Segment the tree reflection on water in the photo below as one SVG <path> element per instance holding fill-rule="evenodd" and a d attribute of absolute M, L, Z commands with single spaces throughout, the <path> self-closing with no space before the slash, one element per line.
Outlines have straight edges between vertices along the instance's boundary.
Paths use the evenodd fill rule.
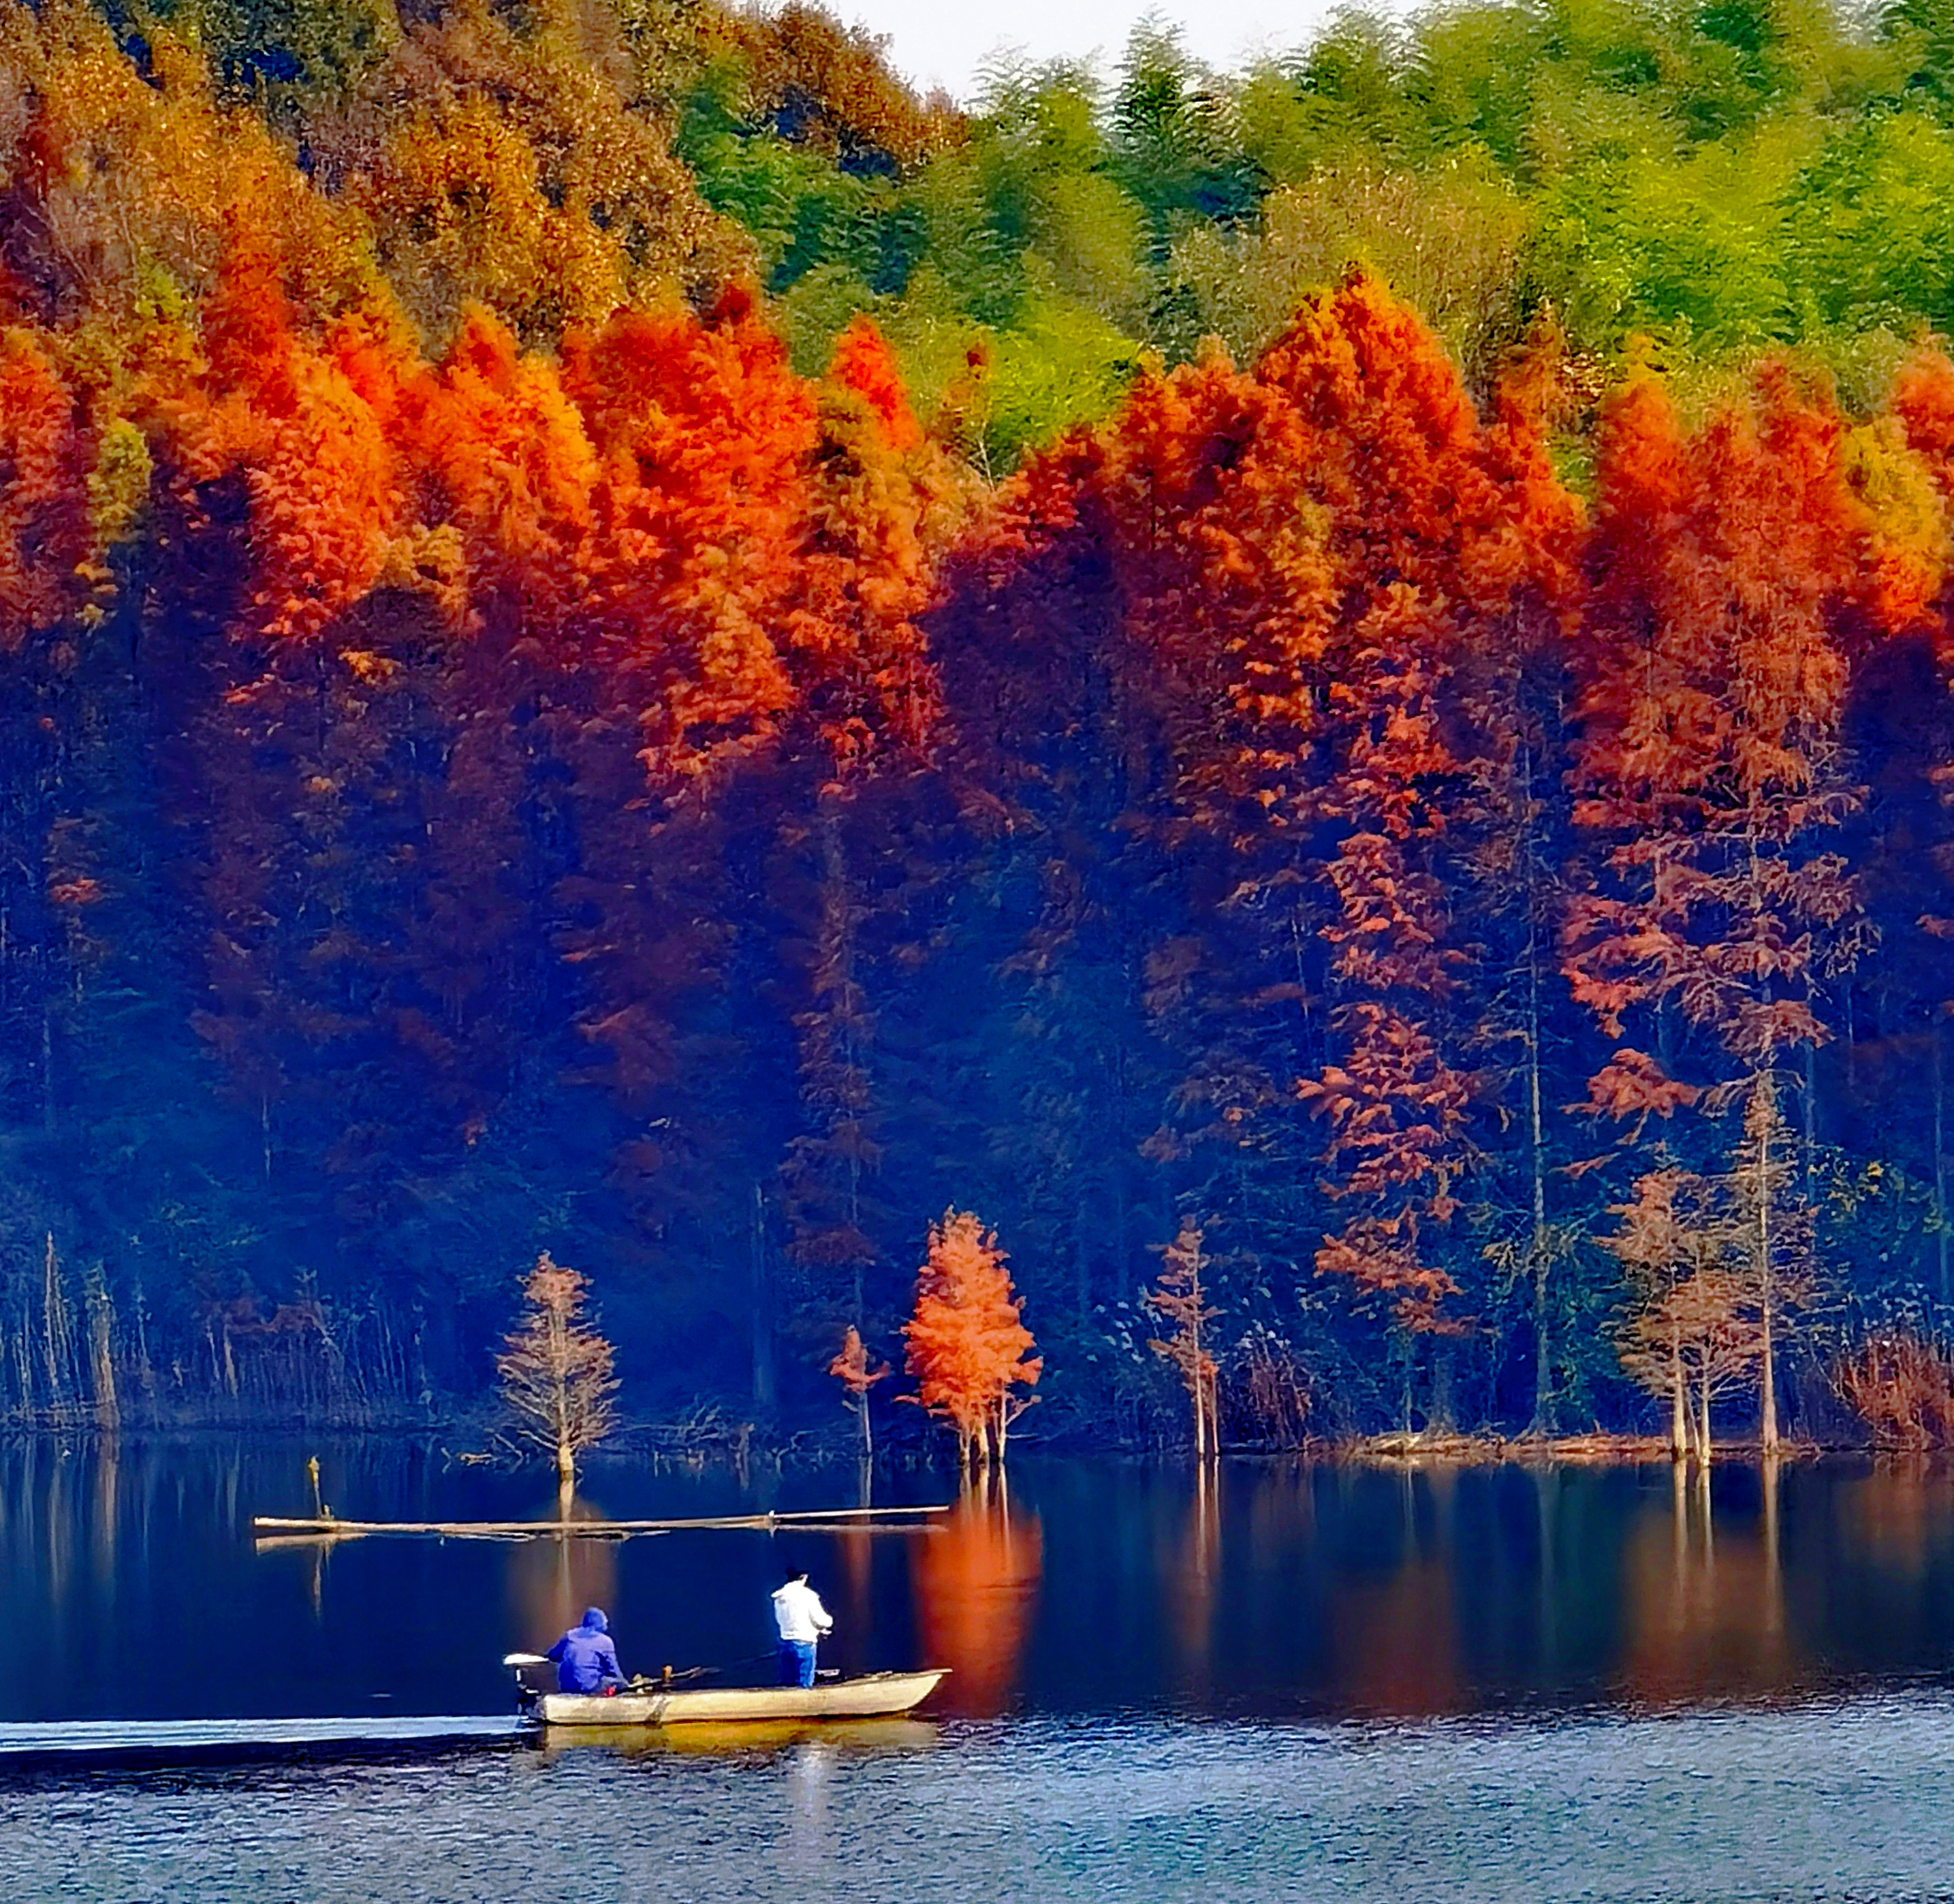
<path fill-rule="evenodd" d="M 925 1532 L 701 1532 L 641 1540 L 252 1539 L 250 1516 L 305 1507 L 306 1447 L 129 1439 L 0 1447 L 0 1720 L 496 1713 L 509 1704 L 502 1654 L 544 1647 L 592 1603 L 610 1612 L 627 1669 L 704 1667 L 746 1680 L 771 1671 L 770 1593 L 785 1562 L 809 1568 L 837 1620 L 822 1664 L 850 1672 L 943 1664 L 953 1671 L 925 1717 L 1151 1711 L 1264 1718 L 1429 1716 L 1511 1705 L 1652 1704 L 1801 1697 L 1849 1686 L 1954 1676 L 1954 1470 L 1943 1463 L 1720 1464 L 1709 1478 L 1668 1467 L 1370 1469 L 1337 1464 L 1229 1462 L 1207 1473 L 1175 1465 L 1026 1459 L 1009 1481 L 973 1486 Z M 415 1519 L 553 1516 L 538 1476 L 445 1471 L 424 1450 L 368 1444 L 323 1448 L 326 1497 L 344 1513 Z M 576 1514 L 720 1515 L 760 1504 L 734 1474 L 658 1474 L 617 1463 L 596 1473 Z M 756 1473 L 783 1508 L 831 1504 L 850 1491 L 826 1470 Z M 890 1475 L 887 1492 L 927 1501 L 942 1485 L 930 1475 Z"/>
<path fill-rule="evenodd" d="M 1013 1507 L 1007 1484 L 985 1474 L 965 1491 L 952 1511 L 914 1544 L 911 1564 L 925 1664 L 948 1667 L 953 1674 L 937 1698 L 938 1709 L 967 1717 L 1001 1716 L 1016 1703 L 1042 1571 L 1042 1534 L 1038 1517 Z"/>
<path fill-rule="evenodd" d="M 521 1650 L 543 1651 L 592 1606 L 614 1612 L 617 1604 L 619 1544 L 608 1539 L 565 1536 L 523 1541 L 510 1547 L 507 1576 L 510 1604 L 525 1639 Z M 568 1521 L 598 1521 L 607 1518 L 604 1510 L 584 1497 L 557 1495 L 545 1511 Z M 655 1673 L 661 1663 L 625 1656 L 630 1635 L 620 1638 L 620 1660 L 625 1672 Z"/>
<path fill-rule="evenodd" d="M 1782 1463 L 1772 1460 L 1757 1475 L 1760 1497 L 1755 1514 L 1717 1516 L 1701 1475 L 1674 1471 L 1668 1511 L 1651 1502 L 1639 1513 L 1623 1555 L 1624 1647 L 1619 1682 L 1636 1701 L 1667 1706 L 1698 1698 L 1767 1695 L 1792 1690 L 1811 1676 L 1813 1664 L 1786 1623 L 1781 1531 Z"/>

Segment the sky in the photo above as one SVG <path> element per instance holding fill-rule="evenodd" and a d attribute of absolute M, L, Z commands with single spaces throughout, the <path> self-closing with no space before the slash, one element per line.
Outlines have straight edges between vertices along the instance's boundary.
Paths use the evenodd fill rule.
<path fill-rule="evenodd" d="M 829 11 L 887 39 L 892 64 L 924 91 L 939 84 L 960 101 L 971 97 L 979 69 L 1001 48 L 1015 49 L 1035 61 L 1100 53 L 1108 66 L 1115 60 L 1136 21 L 1149 10 L 1144 0 L 825 0 Z M 1280 51 L 1305 42 L 1337 7 L 1336 0 L 1180 0 L 1150 8 L 1158 21 L 1181 30 L 1183 46 L 1198 60 L 1225 68 L 1237 67 L 1259 51 Z"/>

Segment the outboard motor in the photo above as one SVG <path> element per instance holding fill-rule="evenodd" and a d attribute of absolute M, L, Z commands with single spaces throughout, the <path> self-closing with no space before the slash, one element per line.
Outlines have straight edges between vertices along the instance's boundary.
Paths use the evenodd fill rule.
<path fill-rule="evenodd" d="M 503 1665 L 511 1671 L 514 1679 L 519 1708 L 526 1715 L 534 1716 L 543 1695 L 555 1689 L 555 1667 L 543 1656 L 526 1652 L 514 1652 L 504 1656 Z"/>

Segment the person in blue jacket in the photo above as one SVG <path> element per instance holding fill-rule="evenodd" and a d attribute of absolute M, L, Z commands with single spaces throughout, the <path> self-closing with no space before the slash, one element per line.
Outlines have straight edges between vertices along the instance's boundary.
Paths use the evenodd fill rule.
<path fill-rule="evenodd" d="M 614 1692 L 624 1683 L 613 1639 L 609 1635 L 606 1615 L 602 1609 L 593 1607 L 586 1610 L 580 1625 L 568 1630 L 545 1656 L 558 1664 L 558 1691 L 567 1693 L 589 1694 Z"/>

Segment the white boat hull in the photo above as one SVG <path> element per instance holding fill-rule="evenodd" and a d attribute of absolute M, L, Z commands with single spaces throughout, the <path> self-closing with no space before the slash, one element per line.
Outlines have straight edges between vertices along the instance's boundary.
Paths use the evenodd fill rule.
<path fill-rule="evenodd" d="M 705 1723 L 887 1717 L 909 1712 L 933 1692 L 947 1670 L 938 1669 L 909 1673 L 883 1673 L 818 1684 L 814 1687 L 679 1688 L 606 1696 L 546 1692 L 536 1701 L 532 1710 L 544 1726 L 611 1729 Z"/>

